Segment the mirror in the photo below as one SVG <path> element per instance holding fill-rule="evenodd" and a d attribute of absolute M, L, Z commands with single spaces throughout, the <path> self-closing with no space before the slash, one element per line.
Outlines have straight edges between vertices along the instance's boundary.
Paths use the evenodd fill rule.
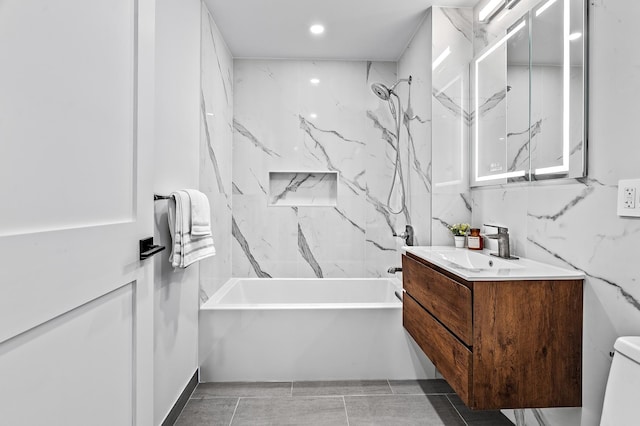
<path fill-rule="evenodd" d="M 471 142 L 472 163 L 471 186 L 478 186 L 530 180 L 560 178 L 574 178 L 586 176 L 585 53 L 585 1 L 581 0 L 546 0 L 535 5 L 506 29 L 505 33 L 478 55 L 472 63 L 472 97 L 475 114 L 472 123 Z"/>
<path fill-rule="evenodd" d="M 511 179 L 524 179 L 529 168 L 530 154 L 531 150 L 529 140 L 532 135 L 529 117 L 529 61 L 530 39 L 529 20 L 525 17 L 513 25 L 508 32 L 510 36 L 506 43 L 506 119 L 506 172 L 510 174 Z"/>

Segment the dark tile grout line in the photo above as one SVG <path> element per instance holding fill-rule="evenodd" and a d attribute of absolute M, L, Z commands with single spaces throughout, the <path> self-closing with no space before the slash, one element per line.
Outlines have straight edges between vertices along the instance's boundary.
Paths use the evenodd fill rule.
<path fill-rule="evenodd" d="M 465 426 L 469 426 L 468 422 L 466 420 L 455 405 L 448 395 L 450 394 L 446 394 L 445 396 L 453 408 L 459 416 Z"/>

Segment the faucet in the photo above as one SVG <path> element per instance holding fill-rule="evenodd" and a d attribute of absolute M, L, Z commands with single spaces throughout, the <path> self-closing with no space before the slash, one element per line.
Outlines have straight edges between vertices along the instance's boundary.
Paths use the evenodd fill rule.
<path fill-rule="evenodd" d="M 391 267 L 386 271 L 390 274 L 394 274 L 398 272 L 402 272 L 402 267 Z"/>
<path fill-rule="evenodd" d="M 519 259 L 516 257 L 510 255 L 510 250 L 508 228 L 494 225 L 485 224 L 484 226 L 492 227 L 497 228 L 498 231 L 497 234 L 486 234 L 485 237 L 492 239 L 498 239 L 498 253 L 492 253 L 490 254 L 501 258 L 510 259 Z"/>
<path fill-rule="evenodd" d="M 407 224 L 405 227 L 405 232 L 398 234 L 397 234 L 394 230 L 392 236 L 397 237 L 405 239 L 405 242 L 407 246 L 413 246 L 414 244 L 414 230 L 412 226 L 412 225 Z"/>

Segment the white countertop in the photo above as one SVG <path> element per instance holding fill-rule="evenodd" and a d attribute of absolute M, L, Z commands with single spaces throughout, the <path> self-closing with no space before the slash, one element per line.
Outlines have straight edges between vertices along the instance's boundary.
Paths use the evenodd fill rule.
<path fill-rule="evenodd" d="M 449 246 L 404 246 L 403 251 L 414 255 L 462 278 L 467 281 L 499 281 L 522 280 L 567 280 L 584 279 L 585 275 L 581 271 L 566 269 L 524 258 L 515 259 L 504 259 L 489 255 L 490 250 L 477 251 L 464 248 L 456 248 Z"/>

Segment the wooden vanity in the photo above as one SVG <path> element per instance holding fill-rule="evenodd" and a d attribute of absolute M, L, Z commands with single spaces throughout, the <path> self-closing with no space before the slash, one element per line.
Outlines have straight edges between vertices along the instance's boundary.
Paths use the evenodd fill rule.
<path fill-rule="evenodd" d="M 405 328 L 468 407 L 475 409 L 570 407 L 581 405 L 582 327 L 583 279 L 468 281 L 453 273 L 413 254 L 407 253 L 402 257 L 404 297 L 403 324 Z"/>

